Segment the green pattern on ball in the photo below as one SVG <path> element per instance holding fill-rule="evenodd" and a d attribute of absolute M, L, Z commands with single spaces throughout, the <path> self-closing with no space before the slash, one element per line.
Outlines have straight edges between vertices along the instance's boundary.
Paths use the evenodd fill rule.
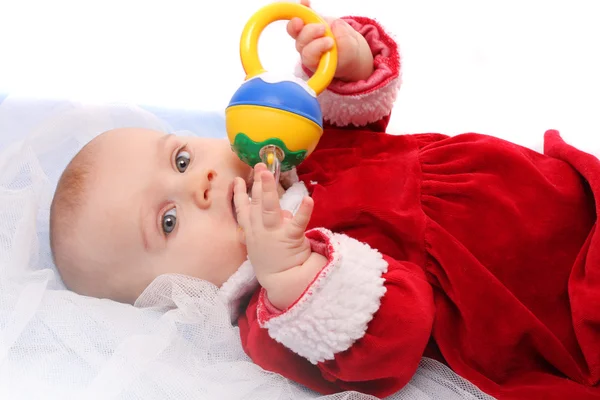
<path fill-rule="evenodd" d="M 290 151 L 280 139 L 275 138 L 271 138 L 261 142 L 256 142 L 250 139 L 246 134 L 239 132 L 236 136 L 232 145 L 232 149 L 242 161 L 253 167 L 262 161 L 259 155 L 261 149 L 267 145 L 274 145 L 278 147 L 283 151 L 285 155 L 284 159 L 281 163 L 281 172 L 288 171 L 302 162 L 306 156 L 306 150 Z"/>

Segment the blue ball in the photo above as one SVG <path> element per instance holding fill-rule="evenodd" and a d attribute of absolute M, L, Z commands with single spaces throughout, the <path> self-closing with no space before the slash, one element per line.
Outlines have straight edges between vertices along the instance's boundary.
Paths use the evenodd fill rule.
<path fill-rule="evenodd" d="M 323 127 L 322 112 L 318 101 L 316 97 L 307 91 L 304 87 L 290 79 L 272 83 L 264 80 L 259 76 L 243 83 L 233 96 L 228 106 L 251 105 L 270 107 L 279 109 L 298 114 L 314 122 L 322 128 Z"/>

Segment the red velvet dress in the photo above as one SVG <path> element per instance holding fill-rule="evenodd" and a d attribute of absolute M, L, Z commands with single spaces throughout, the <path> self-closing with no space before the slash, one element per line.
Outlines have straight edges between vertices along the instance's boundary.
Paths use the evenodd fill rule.
<path fill-rule="evenodd" d="M 546 132 L 544 155 L 487 135 L 467 134 L 452 137 L 436 134 L 394 136 L 383 133 L 389 114 L 388 103 L 369 104 L 370 95 L 393 85 L 397 72 L 372 83 L 370 89 L 355 90 L 355 99 L 347 98 L 346 106 L 361 95 L 368 96 L 354 105 L 365 110 L 344 115 L 339 102 L 323 103 L 329 122 L 346 128 L 328 127 L 316 151 L 298 169 L 299 177 L 316 203 L 309 233 L 314 249 L 329 257 L 329 264 L 297 302 L 284 311 L 272 309 L 262 290 L 256 291 L 239 322 L 244 349 L 257 364 L 325 394 L 349 389 L 384 397 L 402 388 L 412 377 L 422 356 L 435 357 L 485 392 L 501 399 L 600 399 L 600 238 L 596 233 L 596 198 L 600 193 L 600 161 L 564 143 L 555 130 Z M 357 24 L 376 33 L 379 41 L 390 40 L 375 22 L 362 19 Z M 397 55 L 394 48 L 375 61 L 390 66 Z M 364 128 L 352 128 L 353 118 L 368 118 Z M 332 91 L 328 95 L 343 100 L 348 94 Z"/>

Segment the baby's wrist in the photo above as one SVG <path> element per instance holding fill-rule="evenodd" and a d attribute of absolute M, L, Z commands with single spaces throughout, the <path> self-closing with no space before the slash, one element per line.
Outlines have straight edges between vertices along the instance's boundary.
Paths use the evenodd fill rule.
<path fill-rule="evenodd" d="M 276 308 L 280 310 L 284 310 L 293 304 L 302 294 L 311 283 L 317 275 L 327 264 L 327 258 L 317 252 L 312 252 L 308 259 L 301 265 L 286 270 L 270 276 L 268 280 L 261 284 L 265 290 L 270 303 Z"/>

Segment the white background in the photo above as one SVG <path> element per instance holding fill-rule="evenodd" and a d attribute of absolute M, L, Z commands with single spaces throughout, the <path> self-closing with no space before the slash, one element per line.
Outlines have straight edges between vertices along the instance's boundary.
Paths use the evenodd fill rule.
<path fill-rule="evenodd" d="M 452 134 L 473 131 L 500 136 L 525 145 L 538 147 L 545 129 L 558 128 L 567 140 L 588 149 L 600 150 L 600 3 L 596 0 L 551 1 L 517 0 L 389 1 L 313 0 L 313 8 L 329 17 L 356 14 L 377 18 L 399 40 L 403 58 L 403 84 L 389 131 L 400 133 L 434 131 Z M 239 35 L 249 16 L 269 0 L 237 0 L 225 2 L 192 0 L 89 0 L 67 1 L 0 0 L 0 91 L 47 97 L 62 97 L 90 101 L 125 101 L 152 105 L 205 110 L 223 110 L 244 76 L 238 56 Z M 296 58 L 293 43 L 286 35 L 284 22 L 268 26 L 260 42 L 260 55 L 268 70 L 292 71 Z"/>

